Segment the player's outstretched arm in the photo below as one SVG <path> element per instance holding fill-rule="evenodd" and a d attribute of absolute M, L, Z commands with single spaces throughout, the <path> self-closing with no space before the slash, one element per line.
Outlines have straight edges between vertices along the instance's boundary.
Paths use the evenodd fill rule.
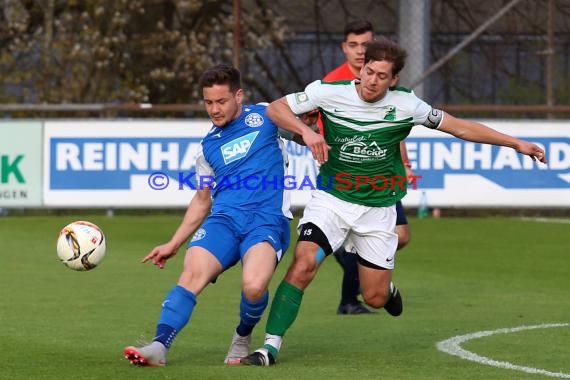
<path fill-rule="evenodd" d="M 445 112 L 442 123 L 439 128 L 439 130 L 453 135 L 464 140 L 495 145 L 510 147 L 523 154 L 530 156 L 533 160 L 537 160 L 543 163 L 547 163 L 546 156 L 544 150 L 537 145 L 497 131 L 480 123 L 455 117 Z"/>
<path fill-rule="evenodd" d="M 310 127 L 315 132 L 319 133 L 319 128 L 317 124 L 318 119 L 319 115 L 319 111 L 320 110 L 317 109 L 298 115 L 299 120 L 300 120 L 306 125 Z M 285 130 L 279 127 L 279 135 L 283 138 L 304 146 L 306 145 L 302 138 L 302 136 Z"/>
<path fill-rule="evenodd" d="M 321 163 L 328 161 L 328 150 L 330 150 L 330 146 L 326 143 L 323 136 L 315 132 L 296 117 L 289 106 L 285 97 L 283 97 L 269 104 L 267 108 L 267 115 L 281 128 L 299 135 L 301 136 L 307 147 L 311 150 L 314 159 Z"/>
<path fill-rule="evenodd" d="M 210 212 L 212 204 L 211 191 L 207 188 L 203 189 L 198 189 L 195 195 L 192 199 L 186 211 L 184 218 L 169 242 L 154 247 L 149 254 L 142 259 L 143 264 L 150 260 L 161 269 L 165 266 L 167 260 L 176 255 L 179 248 L 196 230 Z"/>

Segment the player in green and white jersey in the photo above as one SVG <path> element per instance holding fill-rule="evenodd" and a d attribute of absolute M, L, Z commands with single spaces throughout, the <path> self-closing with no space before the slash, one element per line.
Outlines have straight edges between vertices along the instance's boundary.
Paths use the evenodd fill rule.
<path fill-rule="evenodd" d="M 274 296 L 268 321 L 264 346 L 242 360 L 243 364 L 264 366 L 274 364 L 281 346 L 283 337 L 297 316 L 304 291 L 313 279 L 322 261 L 343 244 L 354 248 L 358 254 L 360 279 L 364 301 L 373 308 L 392 307 L 397 293 L 391 283 L 398 237 L 394 232 L 396 216 L 394 204 L 406 194 L 405 173 L 399 150 L 399 142 L 417 125 L 440 130 L 465 140 L 509 147 L 546 164 L 545 152 L 536 145 L 496 131 L 479 123 L 454 117 L 429 105 L 415 96 L 411 91 L 395 88 L 399 73 L 405 64 L 406 52 L 398 44 L 386 38 L 380 38 L 368 44 L 359 80 L 343 83 L 329 84 L 318 81 L 312 83 L 302 92 L 288 95 L 270 104 L 267 111 L 268 116 L 279 126 L 298 131 L 311 138 L 295 115 L 318 108 L 324 116 L 325 144 L 316 140 L 307 142 L 315 159 L 321 163 L 320 174 L 324 189 L 314 191 L 299 223 L 299 236 L 296 246 L 294 259 Z"/>
<path fill-rule="evenodd" d="M 424 123 L 431 111 L 431 107 L 405 88 L 394 88 L 388 90 L 385 97 L 373 103 L 369 103 L 361 100 L 355 105 L 350 105 L 355 99 L 355 81 L 334 82 L 326 84 L 316 81 L 307 86 L 305 92 L 288 95 L 286 99 L 292 110 L 319 106 L 323 120 L 325 139 L 330 146 L 328 161 L 321 166 L 320 173 L 323 190 L 340 199 L 357 204 L 376 207 L 391 206 L 401 199 L 406 193 L 405 179 L 406 173 L 401 159 L 400 148 L 400 141 L 406 138 L 414 125 Z M 359 181 L 358 189 L 355 184 L 356 176 L 363 176 Z M 370 180 L 376 176 L 375 184 Z"/>

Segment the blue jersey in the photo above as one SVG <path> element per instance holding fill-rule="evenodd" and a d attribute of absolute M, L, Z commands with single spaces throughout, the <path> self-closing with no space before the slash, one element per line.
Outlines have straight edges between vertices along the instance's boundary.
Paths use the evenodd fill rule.
<path fill-rule="evenodd" d="M 197 174 L 202 184 L 208 182 L 205 177 L 211 176 L 215 185 L 212 190 L 213 204 L 212 212 L 225 212 L 232 209 L 243 211 L 259 211 L 267 214 L 290 217 L 288 196 L 284 195 L 285 157 L 278 139 L 278 128 L 266 115 L 266 105 L 243 105 L 241 115 L 235 120 L 221 128 L 214 126 L 201 142 L 202 151 L 197 160 Z"/>

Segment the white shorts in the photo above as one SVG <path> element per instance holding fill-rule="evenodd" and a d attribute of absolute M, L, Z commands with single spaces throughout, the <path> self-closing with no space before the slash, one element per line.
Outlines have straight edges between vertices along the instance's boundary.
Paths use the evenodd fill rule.
<path fill-rule="evenodd" d="M 312 223 L 319 227 L 326 236 L 334 252 L 344 244 L 348 251 L 354 252 L 367 261 L 386 269 L 393 269 L 398 239 L 395 229 L 396 217 L 396 209 L 395 205 L 387 207 L 371 207 L 350 203 L 335 197 L 321 190 L 314 190 L 310 200 L 304 210 L 303 216 L 299 222 L 299 226 L 306 223 Z"/>

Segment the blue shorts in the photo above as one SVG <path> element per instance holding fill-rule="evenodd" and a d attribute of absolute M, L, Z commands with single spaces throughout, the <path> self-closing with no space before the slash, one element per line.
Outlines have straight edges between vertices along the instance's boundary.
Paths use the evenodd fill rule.
<path fill-rule="evenodd" d="M 261 242 L 271 243 L 277 254 L 278 263 L 290 245 L 290 234 L 289 219 L 283 216 L 270 215 L 254 211 L 242 212 L 234 210 L 230 212 L 210 214 L 188 243 L 188 247 L 197 246 L 204 248 L 214 255 L 221 264 L 223 272 L 241 260 L 247 251 L 254 245 Z"/>
<path fill-rule="evenodd" d="M 408 223 L 403 206 L 401 201 L 396 202 L 396 214 L 397 212 L 396 221 L 396 225 L 407 225 Z"/>

